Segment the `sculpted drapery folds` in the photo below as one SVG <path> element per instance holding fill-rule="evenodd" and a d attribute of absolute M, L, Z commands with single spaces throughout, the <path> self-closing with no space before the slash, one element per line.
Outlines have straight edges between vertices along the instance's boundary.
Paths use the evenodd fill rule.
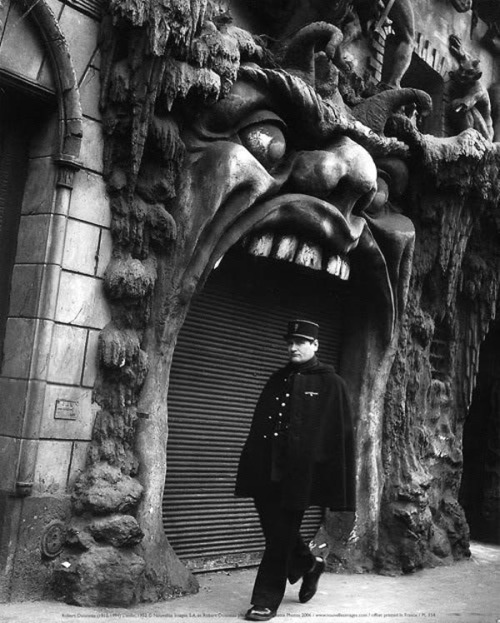
<path fill-rule="evenodd" d="M 412 163 L 410 147 L 425 153 L 428 145 L 416 129 L 405 122 L 391 124 L 408 142 L 389 137 L 387 121 L 411 103 L 424 115 L 430 111 L 430 97 L 414 88 L 386 91 L 349 109 L 338 92 L 337 48 L 343 37 L 334 23 L 310 23 L 272 53 L 261 40 L 232 25 L 224 4 L 199 0 L 135 3 L 119 0 L 109 3 L 103 25 L 102 109 L 105 132 L 105 171 L 112 210 L 113 256 L 105 276 L 106 293 L 112 309 L 112 321 L 100 335 L 100 376 L 93 393 L 102 411 L 97 415 L 87 466 L 73 493 L 75 516 L 67 548 L 71 566 L 58 572 L 67 599 L 81 604 L 110 603 L 125 605 L 138 600 L 153 600 L 196 589 L 196 581 L 176 557 L 164 535 L 161 513 L 166 464 L 168 377 L 176 339 L 191 302 L 222 255 L 249 236 L 274 235 L 272 257 L 294 261 L 296 255 L 283 242 L 285 238 L 314 247 L 319 268 L 328 271 L 340 259 L 351 266 L 352 296 L 350 320 L 345 339 L 346 374 L 358 415 L 358 512 L 352 541 L 365 558 L 376 556 L 383 485 L 382 444 L 384 397 L 408 294 L 415 235 L 413 223 L 402 212 Z"/>

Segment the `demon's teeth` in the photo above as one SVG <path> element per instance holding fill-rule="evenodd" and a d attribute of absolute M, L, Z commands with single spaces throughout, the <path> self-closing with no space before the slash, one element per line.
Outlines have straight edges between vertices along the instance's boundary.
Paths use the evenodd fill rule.
<path fill-rule="evenodd" d="M 306 243 L 302 243 L 299 248 L 297 254 L 295 258 L 295 263 L 304 266 L 317 270 L 321 270 L 322 264 L 322 252 L 319 246 Z"/>
<path fill-rule="evenodd" d="M 338 256 L 332 256 L 328 261 L 326 270 L 331 274 L 336 276 L 340 276 L 340 257 Z"/>
<path fill-rule="evenodd" d="M 341 261 L 342 266 L 341 271 L 340 278 L 343 280 L 348 280 L 350 275 L 350 266 L 348 262 L 345 258 L 342 258 Z"/>
<path fill-rule="evenodd" d="M 327 260 L 323 261 L 323 251 L 319 245 L 309 242 L 301 241 L 294 235 L 276 236 L 272 233 L 269 232 L 246 236 L 243 245 L 250 254 L 259 257 L 271 257 L 279 260 L 291 262 L 316 270 L 324 269 L 330 274 L 347 281 L 350 274 L 350 266 L 347 259 L 338 255 L 332 256 Z"/>
<path fill-rule="evenodd" d="M 350 273 L 350 266 L 347 260 L 338 256 L 332 256 L 329 260 L 327 266 L 327 272 L 338 277 L 343 280 L 348 280 Z"/>
<path fill-rule="evenodd" d="M 272 249 L 274 236 L 270 233 L 264 233 L 266 234 L 261 234 L 251 239 L 248 246 L 248 252 L 254 256 L 263 257 L 268 257 L 270 254 Z"/>
<path fill-rule="evenodd" d="M 288 261 L 293 261 L 295 257 L 299 243 L 298 239 L 294 236 L 290 235 L 286 235 L 281 237 L 275 245 L 273 256 L 277 259 Z"/>

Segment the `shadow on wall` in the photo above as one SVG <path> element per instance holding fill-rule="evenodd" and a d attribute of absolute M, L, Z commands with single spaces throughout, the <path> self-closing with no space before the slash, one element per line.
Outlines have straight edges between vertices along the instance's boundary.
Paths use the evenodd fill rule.
<path fill-rule="evenodd" d="M 496 321 L 492 327 L 480 350 L 480 363 L 478 379 L 464 429 L 464 468 L 460 494 L 460 502 L 464 508 L 471 532 L 471 538 L 484 542 L 500 544 L 500 322 Z"/>

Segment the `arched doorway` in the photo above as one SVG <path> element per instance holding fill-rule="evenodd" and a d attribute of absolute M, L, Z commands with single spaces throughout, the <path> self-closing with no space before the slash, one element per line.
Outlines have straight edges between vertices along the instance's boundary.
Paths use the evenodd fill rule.
<path fill-rule="evenodd" d="M 292 317 L 308 317 L 321 325 L 320 357 L 326 362 L 336 365 L 339 359 L 341 335 L 342 303 L 347 284 L 328 274 L 279 261 L 253 257 L 235 249 L 211 275 L 202 293 L 194 300 L 178 340 L 171 371 L 169 390 L 169 437 L 167 449 L 167 471 L 163 510 L 165 531 L 178 556 L 193 570 L 200 570 L 248 565 L 258 561 L 264 544 L 252 500 L 236 499 L 233 494 L 238 458 L 249 428 L 255 404 L 265 381 L 271 372 L 286 363 L 286 352 L 282 336 L 287 320 Z M 312 508 L 306 515 L 303 525 L 304 537 L 312 538 L 320 524 L 322 510 Z"/>

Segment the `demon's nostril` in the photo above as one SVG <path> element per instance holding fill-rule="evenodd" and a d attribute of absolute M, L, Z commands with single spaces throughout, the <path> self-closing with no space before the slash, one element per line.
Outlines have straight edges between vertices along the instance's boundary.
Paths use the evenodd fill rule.
<path fill-rule="evenodd" d="M 352 213 L 357 216 L 367 212 L 371 214 L 379 213 L 385 206 L 387 202 L 388 194 L 382 193 L 379 194 L 377 187 L 370 191 L 358 199 L 353 208 Z"/>

